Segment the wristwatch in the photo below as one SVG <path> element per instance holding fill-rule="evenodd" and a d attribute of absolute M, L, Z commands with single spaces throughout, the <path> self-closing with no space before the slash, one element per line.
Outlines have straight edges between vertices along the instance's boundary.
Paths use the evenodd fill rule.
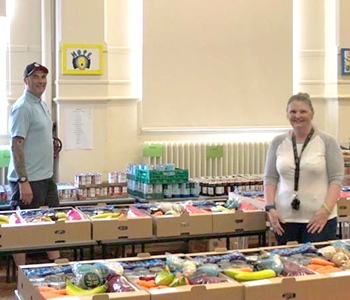
<path fill-rule="evenodd" d="M 266 205 L 265 207 L 265 211 L 268 212 L 272 209 L 276 209 L 275 205 Z"/>
<path fill-rule="evenodd" d="M 23 183 L 28 181 L 27 177 L 23 176 L 19 178 L 19 183 Z"/>

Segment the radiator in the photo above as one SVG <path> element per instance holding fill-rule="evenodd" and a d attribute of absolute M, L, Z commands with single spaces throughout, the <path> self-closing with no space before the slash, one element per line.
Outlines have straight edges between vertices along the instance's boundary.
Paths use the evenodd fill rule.
<path fill-rule="evenodd" d="M 162 144 L 162 157 L 144 157 L 144 163 L 149 164 L 158 164 L 173 163 L 178 168 L 188 169 L 190 178 L 195 178 L 212 176 L 228 176 L 236 174 L 262 174 L 264 170 L 265 161 L 267 149 L 270 143 L 269 141 L 249 142 L 221 141 L 166 141 L 156 142 L 145 142 L 145 144 Z M 223 145 L 223 156 L 219 158 L 206 158 L 206 146 L 216 146 Z"/>

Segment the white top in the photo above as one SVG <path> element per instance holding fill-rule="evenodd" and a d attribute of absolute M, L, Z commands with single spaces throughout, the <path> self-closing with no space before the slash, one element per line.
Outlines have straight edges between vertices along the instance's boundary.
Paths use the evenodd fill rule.
<path fill-rule="evenodd" d="M 291 137 L 287 134 L 277 136 L 272 142 L 268 151 L 265 170 L 264 184 L 276 186 L 275 203 L 276 208 L 285 222 L 308 223 L 315 212 L 320 209 L 325 201 L 329 185 L 333 183 L 341 185 L 344 175 L 344 164 L 341 150 L 336 140 L 331 136 L 323 132 L 315 131 L 314 135 L 303 152 L 300 163 L 300 172 L 298 198 L 300 201 L 300 210 L 292 210 L 291 203 L 294 197 L 294 184 L 295 164 Z M 328 218 L 330 219 L 336 217 L 337 211 L 336 206 Z M 299 156 L 301 151 L 302 143 L 297 145 Z"/>

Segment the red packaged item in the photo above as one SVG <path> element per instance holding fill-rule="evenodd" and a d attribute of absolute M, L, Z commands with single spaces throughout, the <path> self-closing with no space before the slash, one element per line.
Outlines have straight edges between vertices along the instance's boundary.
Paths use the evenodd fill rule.
<path fill-rule="evenodd" d="M 257 210 L 257 208 L 250 204 L 244 201 L 240 201 L 239 206 L 239 210 L 244 211 Z"/>
<path fill-rule="evenodd" d="M 128 217 L 144 217 L 145 215 L 144 213 L 135 208 L 131 206 L 130 208 L 129 206 L 128 214 L 127 212 Z"/>
<path fill-rule="evenodd" d="M 73 209 L 72 209 L 70 210 L 69 210 L 67 214 L 66 219 L 70 221 L 73 220 L 81 220 L 82 218 L 82 217 L 79 212 Z"/>
<path fill-rule="evenodd" d="M 194 205 L 186 205 L 185 210 L 186 212 L 191 213 L 206 213 L 206 211 L 193 206 Z"/>

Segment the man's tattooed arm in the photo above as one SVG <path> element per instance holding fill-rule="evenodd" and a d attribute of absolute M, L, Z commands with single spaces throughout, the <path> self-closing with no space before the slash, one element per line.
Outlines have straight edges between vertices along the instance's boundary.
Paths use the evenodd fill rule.
<path fill-rule="evenodd" d="M 25 159 L 23 150 L 24 138 L 20 137 L 13 137 L 12 140 L 11 148 L 14 160 L 14 165 L 18 178 L 25 177 L 27 177 L 27 174 L 25 166 Z"/>

